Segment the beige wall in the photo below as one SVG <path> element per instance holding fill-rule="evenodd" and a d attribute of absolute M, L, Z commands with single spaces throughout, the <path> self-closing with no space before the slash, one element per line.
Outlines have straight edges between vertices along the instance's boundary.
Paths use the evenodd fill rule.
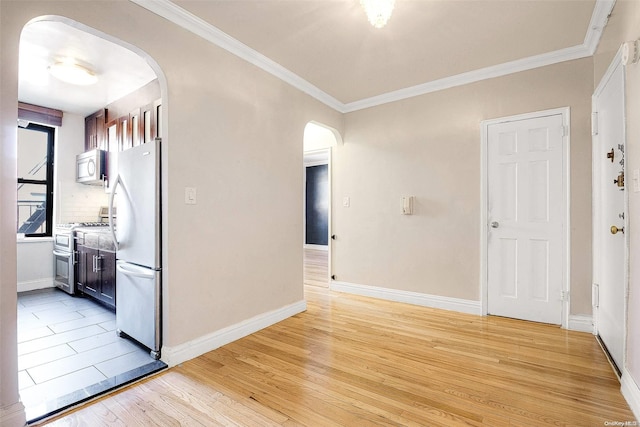
<path fill-rule="evenodd" d="M 17 273 L 16 269 L 17 257 L 16 234 L 16 207 L 17 145 L 17 85 L 15 80 L 17 60 L 5 60 L 5 58 L 17 58 L 19 34 L 14 31 L 5 34 L 4 30 L 11 27 L 11 16 L 4 11 L 4 1 L 0 6 L 0 51 L 2 55 L 0 62 L 0 420 L 10 426 L 23 425 L 25 420 L 23 408 L 19 401 L 17 373 L 17 314 L 16 293 Z"/>
<path fill-rule="evenodd" d="M 592 59 L 582 59 L 472 84 L 348 114 L 345 121 L 344 145 L 336 148 L 334 158 L 334 198 L 333 231 L 339 237 L 334 244 L 334 272 L 340 281 L 471 300 L 480 300 L 480 124 L 482 120 L 566 106 L 571 107 L 571 247 L 571 314 L 591 314 L 591 174 L 590 98 L 592 91 Z M 411 216 L 400 215 L 400 200 L 403 195 L 416 195 L 416 214 Z M 351 197 L 351 207 L 343 208 L 341 199 L 346 196 Z"/>
<path fill-rule="evenodd" d="M 0 241 L 2 252 L 0 263 L 0 357 L 0 410 L 17 402 L 15 346 L 15 208 L 15 135 L 17 104 L 17 52 L 20 30 L 31 18 L 49 14 L 65 16 L 132 44 L 149 54 L 164 72 L 168 92 L 162 94 L 167 116 L 163 149 L 163 210 L 164 344 L 176 346 L 247 319 L 302 300 L 302 148 L 304 127 L 308 121 L 315 120 L 341 130 L 343 116 L 272 76 L 157 16 L 129 2 L 97 1 L 4 1 L 0 2 L 0 49 L 2 53 L 0 89 L 1 174 L 0 191 Z M 184 189 L 187 185 L 198 188 L 198 205 L 184 205 Z"/>
<path fill-rule="evenodd" d="M 625 367 L 631 375 L 636 384 L 640 384 L 640 337 L 638 333 L 640 329 L 640 225 L 638 221 L 640 210 L 640 193 L 633 192 L 632 186 L 628 185 L 629 205 L 628 215 L 629 219 L 628 233 L 630 257 L 629 280 L 629 296 L 627 310 L 627 342 Z M 597 86 L 610 63 L 622 43 L 640 38 L 640 2 L 632 1 L 618 0 L 612 14 L 594 59 L 594 86 Z M 630 64 L 625 68 L 626 76 L 626 144 L 625 167 L 629 184 L 631 184 L 632 171 L 640 168 L 640 124 L 638 120 L 640 116 L 640 100 L 637 96 L 640 92 L 640 64 Z"/>

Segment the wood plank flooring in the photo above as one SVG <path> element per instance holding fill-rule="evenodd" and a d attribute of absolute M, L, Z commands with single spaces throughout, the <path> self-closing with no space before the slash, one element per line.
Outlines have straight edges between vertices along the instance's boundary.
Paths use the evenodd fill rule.
<path fill-rule="evenodd" d="M 306 286 L 308 310 L 268 328 L 173 368 L 51 421 L 48 426 L 219 426 L 508 426 L 603 426 L 607 422 L 633 421 L 634 417 L 619 390 L 621 386 L 592 334 L 567 331 L 557 327 L 497 317 L 481 317 L 331 292 L 322 288 Z"/>
<path fill-rule="evenodd" d="M 304 284 L 307 285 L 319 286 L 327 288 L 329 287 L 328 260 L 328 251 L 319 249 L 308 248 L 304 248 Z"/>

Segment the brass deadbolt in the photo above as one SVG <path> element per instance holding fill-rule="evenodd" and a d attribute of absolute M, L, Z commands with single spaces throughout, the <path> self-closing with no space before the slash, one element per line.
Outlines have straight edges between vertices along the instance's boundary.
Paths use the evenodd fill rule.
<path fill-rule="evenodd" d="M 612 164 L 614 161 L 614 148 L 612 148 L 610 152 L 607 153 L 607 158 L 611 160 Z"/>

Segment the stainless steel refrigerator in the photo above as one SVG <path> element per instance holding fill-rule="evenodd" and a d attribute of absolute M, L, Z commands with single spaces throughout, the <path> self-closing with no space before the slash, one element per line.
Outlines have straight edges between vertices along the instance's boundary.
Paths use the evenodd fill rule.
<path fill-rule="evenodd" d="M 118 175 L 112 182 L 112 191 L 109 204 L 109 213 L 111 230 L 116 246 L 116 327 L 119 335 L 123 334 L 137 341 L 150 349 L 150 354 L 156 359 L 160 358 L 161 338 L 161 237 L 160 138 L 150 142 L 118 153 Z M 117 220 L 113 218 L 114 206 L 114 198 L 117 206 Z"/>

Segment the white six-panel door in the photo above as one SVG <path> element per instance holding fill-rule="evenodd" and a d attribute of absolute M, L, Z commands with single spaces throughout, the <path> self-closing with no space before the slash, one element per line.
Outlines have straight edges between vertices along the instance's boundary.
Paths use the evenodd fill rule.
<path fill-rule="evenodd" d="M 488 221 L 487 250 L 487 310 L 489 314 L 554 324 L 562 324 L 562 301 L 564 258 L 564 156 L 563 143 L 565 130 L 563 116 L 559 114 L 550 115 L 487 125 L 487 217 Z"/>

